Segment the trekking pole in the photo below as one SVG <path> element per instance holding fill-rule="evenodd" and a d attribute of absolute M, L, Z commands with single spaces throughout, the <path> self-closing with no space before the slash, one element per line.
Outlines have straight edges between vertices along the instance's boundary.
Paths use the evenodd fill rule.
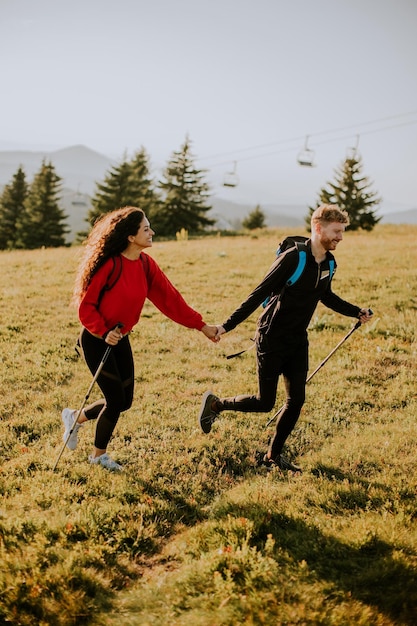
<path fill-rule="evenodd" d="M 56 469 L 59 461 L 72 434 L 77 423 L 78 418 L 85 406 L 88 400 L 93 387 L 99 376 L 102 370 L 104 365 L 107 360 L 113 346 L 109 345 L 108 344 L 98 367 L 91 382 L 86 394 L 80 407 L 78 411 L 75 415 L 74 421 L 70 430 L 65 440 L 58 456 L 53 467 L 53 472 Z M 113 330 L 118 328 L 122 328 L 123 324 L 118 323 Z"/>
<path fill-rule="evenodd" d="M 325 364 L 331 357 L 340 347 L 353 333 L 357 329 L 361 326 L 361 322 L 359 320 L 346 335 L 335 347 L 307 378 L 305 383 L 308 383 L 313 377 Z M 283 410 L 287 404 L 284 404 L 270 419 L 265 426 L 267 427 L 276 419 Z M 369 310 L 371 315 L 373 313 Z"/>

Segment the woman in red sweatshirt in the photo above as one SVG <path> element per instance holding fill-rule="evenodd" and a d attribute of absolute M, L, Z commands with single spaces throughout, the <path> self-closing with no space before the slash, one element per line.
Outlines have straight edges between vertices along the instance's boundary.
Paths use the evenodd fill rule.
<path fill-rule="evenodd" d="M 121 412 L 131 408 L 134 391 L 134 362 L 128 334 L 139 320 L 146 297 L 166 316 L 181 325 L 202 331 L 211 341 L 218 341 L 216 327 L 205 324 L 200 313 L 191 308 L 171 283 L 152 257 L 143 253 L 144 249 L 152 246 L 153 231 L 147 218 L 141 209 L 134 207 L 125 207 L 106 214 L 96 222 L 87 240 L 85 253 L 79 267 L 74 290 L 74 299 L 78 306 L 79 318 L 83 327 L 80 340 L 85 360 L 92 374 L 96 373 L 105 351 L 109 345 L 112 349 L 97 379 L 104 398 L 85 407 L 81 412 L 67 408 L 62 411 L 62 419 L 65 427 L 64 440 L 70 449 L 76 449 L 79 429 L 85 421 L 97 419 L 94 448 L 89 460 L 91 464 L 98 464 L 108 469 L 117 471 L 123 469 L 107 453 L 107 447 Z"/>

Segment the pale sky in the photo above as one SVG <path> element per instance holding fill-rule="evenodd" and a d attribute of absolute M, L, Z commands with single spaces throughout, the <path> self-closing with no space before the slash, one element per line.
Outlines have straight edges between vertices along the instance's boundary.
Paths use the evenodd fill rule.
<path fill-rule="evenodd" d="M 0 59 L 1 83 L 0 150 L 50 150 L 81 144 L 118 160 L 144 146 L 157 173 L 189 133 L 197 165 L 206 168 L 213 194 L 237 202 L 268 204 L 311 204 L 359 137 L 358 148 L 363 160 L 363 171 L 383 198 L 386 210 L 417 208 L 417 0 L 0 0 Z M 296 160 L 308 134 L 308 147 L 315 151 L 316 168 L 299 167 Z M 240 184 L 232 189 L 222 186 L 224 174 L 233 169 L 235 160 Z"/>

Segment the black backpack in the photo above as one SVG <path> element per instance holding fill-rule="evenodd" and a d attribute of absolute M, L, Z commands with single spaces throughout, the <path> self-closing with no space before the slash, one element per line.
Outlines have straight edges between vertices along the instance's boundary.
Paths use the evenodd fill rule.
<path fill-rule="evenodd" d="M 307 257 L 307 242 L 309 238 L 308 237 L 295 235 L 297 236 L 287 236 L 279 245 L 276 252 L 276 258 L 278 256 L 290 248 L 296 247 L 298 251 L 298 263 L 296 268 L 293 273 L 286 282 L 286 286 L 294 285 L 301 276 L 305 268 Z M 335 263 L 332 258 L 329 262 L 329 279 L 331 280 L 333 276 L 335 268 Z M 262 303 L 264 308 L 268 305 L 269 297 Z"/>

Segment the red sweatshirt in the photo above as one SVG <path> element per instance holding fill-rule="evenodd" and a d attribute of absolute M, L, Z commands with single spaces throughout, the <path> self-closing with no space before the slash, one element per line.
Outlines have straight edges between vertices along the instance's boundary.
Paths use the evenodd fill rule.
<path fill-rule="evenodd" d="M 93 334 L 103 336 L 119 322 L 123 324 L 122 333 L 127 334 L 139 320 L 146 297 L 165 315 L 174 321 L 186 327 L 201 330 L 205 324 L 200 313 L 191 308 L 161 270 L 154 259 L 148 255 L 145 261 L 145 267 L 141 257 L 137 260 L 129 260 L 121 254 L 122 264 L 122 270 L 119 278 L 114 286 L 110 290 L 105 291 L 98 307 L 99 296 L 106 284 L 113 267 L 113 262 L 111 258 L 95 273 L 79 307 L 79 318 L 83 326 Z"/>

